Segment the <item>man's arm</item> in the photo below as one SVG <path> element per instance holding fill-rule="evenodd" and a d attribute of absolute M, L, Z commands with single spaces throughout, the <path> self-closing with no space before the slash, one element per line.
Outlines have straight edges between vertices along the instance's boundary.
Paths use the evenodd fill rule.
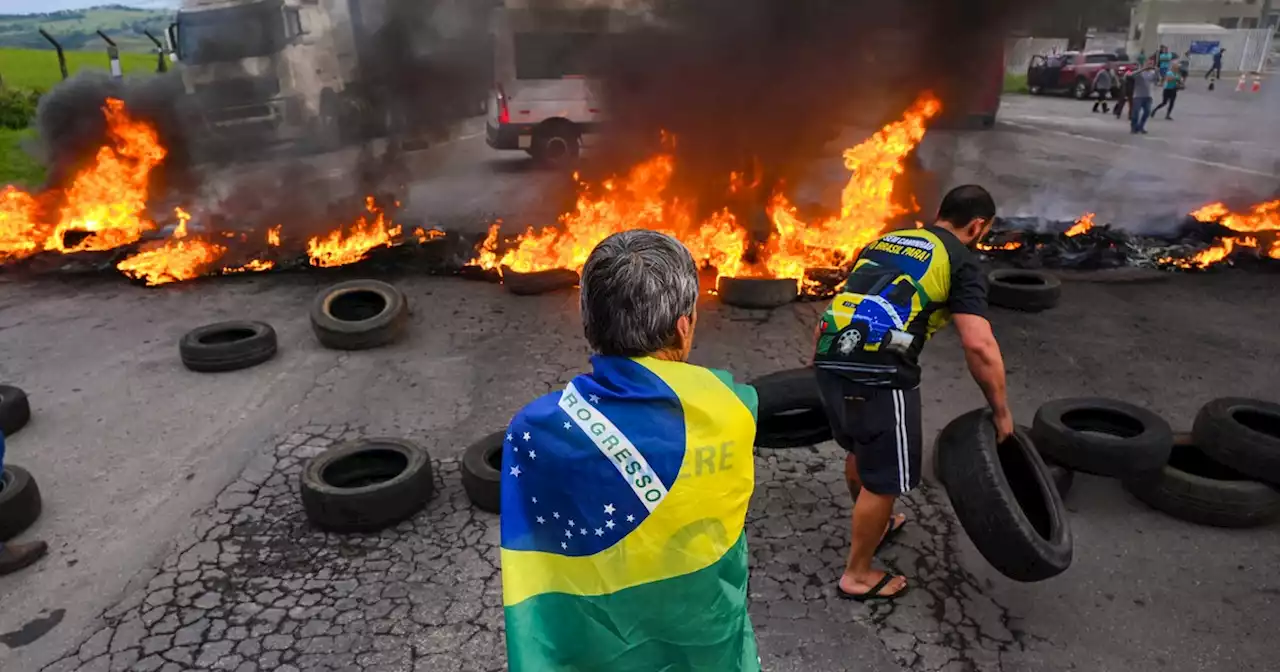
<path fill-rule="evenodd" d="M 967 364 L 973 378 L 980 388 L 993 412 L 998 438 L 1002 440 L 1012 433 L 1013 427 L 1012 415 L 1007 403 L 1005 370 L 1001 351 L 995 338 L 989 321 L 984 317 L 971 314 L 956 314 L 953 319 L 965 353 Z"/>

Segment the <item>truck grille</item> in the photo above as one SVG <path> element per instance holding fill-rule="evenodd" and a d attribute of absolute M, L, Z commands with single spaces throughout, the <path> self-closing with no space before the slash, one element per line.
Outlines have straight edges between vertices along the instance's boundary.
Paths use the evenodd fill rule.
<path fill-rule="evenodd" d="M 231 105 L 252 103 L 276 97 L 280 90 L 279 82 L 275 77 L 246 78 L 242 77 L 205 83 L 195 86 L 195 94 L 209 104 L 218 105 Z"/>
<path fill-rule="evenodd" d="M 212 123 L 222 123 L 249 119 L 270 117 L 274 114 L 271 105 L 260 104 L 256 105 L 211 109 L 206 111 L 206 117 Z"/>

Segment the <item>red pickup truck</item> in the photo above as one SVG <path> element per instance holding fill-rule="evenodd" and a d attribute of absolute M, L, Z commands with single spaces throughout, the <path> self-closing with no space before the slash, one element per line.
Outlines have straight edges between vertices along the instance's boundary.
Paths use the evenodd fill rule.
<path fill-rule="evenodd" d="M 1069 51 L 1046 56 L 1033 56 L 1028 67 L 1027 78 L 1028 90 L 1034 95 L 1045 93 L 1068 93 L 1079 99 L 1086 99 L 1092 94 L 1094 77 L 1104 64 L 1111 64 L 1115 77 L 1112 88 L 1112 95 L 1118 95 L 1124 77 L 1137 68 L 1137 64 L 1126 60 L 1122 53 L 1097 51 L 1083 52 Z"/>

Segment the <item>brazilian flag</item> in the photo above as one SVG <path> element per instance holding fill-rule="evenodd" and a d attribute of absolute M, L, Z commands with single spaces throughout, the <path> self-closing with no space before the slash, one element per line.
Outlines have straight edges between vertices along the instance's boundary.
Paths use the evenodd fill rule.
<path fill-rule="evenodd" d="M 748 554 L 743 523 L 754 485 L 755 389 L 734 383 L 729 373 L 658 359 L 595 356 L 592 373 L 578 376 L 563 390 L 535 400 L 513 419 L 504 443 L 501 508 L 501 556 L 508 664 L 513 672 L 573 671 L 645 672 L 701 670 L 720 672 L 755 671 L 761 669 L 746 604 Z"/>

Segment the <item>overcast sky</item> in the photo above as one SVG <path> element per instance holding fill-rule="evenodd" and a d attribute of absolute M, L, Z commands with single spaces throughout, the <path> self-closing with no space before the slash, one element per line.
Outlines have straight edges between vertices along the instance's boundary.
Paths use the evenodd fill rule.
<path fill-rule="evenodd" d="M 80 9 L 107 4 L 113 4 L 154 9 L 172 8 L 178 6 L 179 0 L 7 0 L 0 0 L 0 13 L 16 14 L 46 12 L 69 9 Z"/>

